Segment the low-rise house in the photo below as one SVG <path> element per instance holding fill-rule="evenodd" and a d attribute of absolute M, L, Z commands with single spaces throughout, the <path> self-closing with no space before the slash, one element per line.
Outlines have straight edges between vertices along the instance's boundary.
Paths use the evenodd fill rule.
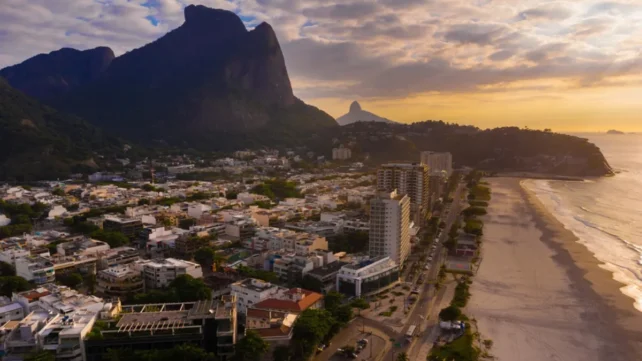
<path fill-rule="evenodd" d="M 112 267 L 99 271 L 96 276 L 96 293 L 101 296 L 106 297 L 117 297 L 123 299 L 129 298 L 136 294 L 144 291 L 144 281 L 140 271 L 134 269 L 127 265 L 122 265 L 118 266 Z"/>
<path fill-rule="evenodd" d="M 81 256 L 88 256 L 95 255 L 100 252 L 108 251 L 111 247 L 105 242 L 96 240 L 86 237 L 80 237 L 68 242 L 60 243 L 56 246 L 57 254 L 64 256 L 78 255 Z"/>
<path fill-rule="evenodd" d="M 256 303 L 274 296 L 278 293 L 284 291 L 284 289 L 271 283 L 256 279 L 250 278 L 249 278 L 233 283 L 231 287 L 231 294 L 236 297 L 238 312 L 245 313 L 248 307 L 253 307 Z"/>
<path fill-rule="evenodd" d="M 319 293 L 299 288 L 292 288 L 292 289 L 276 294 L 275 297 L 269 298 L 255 304 L 252 308 L 273 311 L 278 311 L 299 314 L 308 309 L 318 309 L 323 308 L 323 301 L 324 297 Z"/>
<path fill-rule="evenodd" d="M 252 330 L 260 335 L 263 340 L 267 341 L 270 345 L 270 350 L 266 353 L 271 355 L 271 350 L 277 346 L 281 345 L 288 346 L 292 337 L 294 324 L 299 314 L 293 313 L 249 308 L 246 313 L 246 318 L 245 327 L 246 331 Z"/>
<path fill-rule="evenodd" d="M 28 281 L 32 281 L 36 284 L 41 284 L 50 283 L 55 281 L 55 277 L 54 264 L 47 258 L 39 256 L 29 256 L 15 259 L 16 275 L 21 277 Z"/>
<path fill-rule="evenodd" d="M 164 288 L 169 286 L 171 282 L 179 276 L 185 274 L 189 275 L 195 278 L 203 278 L 203 273 L 200 265 L 196 263 L 188 261 L 171 258 L 159 260 L 140 260 L 134 263 L 132 267 L 142 273 L 145 283 L 146 288 Z"/>

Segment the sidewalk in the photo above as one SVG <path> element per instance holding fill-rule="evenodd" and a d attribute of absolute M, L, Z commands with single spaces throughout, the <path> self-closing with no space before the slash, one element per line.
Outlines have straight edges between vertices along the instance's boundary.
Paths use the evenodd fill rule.
<path fill-rule="evenodd" d="M 438 293 L 431 303 L 429 311 L 425 321 L 421 323 L 419 336 L 411 346 L 408 352 L 409 358 L 411 360 L 426 360 L 434 343 L 440 334 L 438 323 L 439 323 L 438 315 L 441 309 L 448 307 L 453 298 L 456 285 L 456 281 L 451 279 L 444 284 L 442 289 Z"/>

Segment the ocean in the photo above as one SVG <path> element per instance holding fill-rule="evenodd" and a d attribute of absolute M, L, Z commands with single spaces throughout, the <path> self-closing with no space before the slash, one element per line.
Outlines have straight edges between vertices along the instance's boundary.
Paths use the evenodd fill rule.
<path fill-rule="evenodd" d="M 615 177 L 608 177 L 577 182 L 542 180 L 529 180 L 523 183 L 532 190 L 547 208 L 566 228 L 574 233 L 583 245 L 602 263 L 602 267 L 612 272 L 615 280 L 623 283 L 622 292 L 632 298 L 635 307 L 642 312 L 642 135 L 602 135 L 574 134 L 588 139 L 599 147 L 609 163 L 617 173 Z"/>

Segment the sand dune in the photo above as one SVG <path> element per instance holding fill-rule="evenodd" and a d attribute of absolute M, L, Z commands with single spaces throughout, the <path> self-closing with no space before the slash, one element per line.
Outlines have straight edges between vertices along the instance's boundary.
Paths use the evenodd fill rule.
<path fill-rule="evenodd" d="M 642 327 L 642 316 L 618 290 L 620 285 L 612 279 L 609 273 L 599 268 L 596 260 L 583 246 L 575 242 L 576 238 L 549 214 L 533 196 L 520 187 L 519 179 L 509 178 L 490 178 L 493 195 L 485 222 L 482 263 L 471 289 L 473 295 L 467 313 L 476 318 L 483 337 L 494 340 L 492 353 L 499 361 L 542 361 L 547 360 L 590 361 L 594 360 L 627 361 L 642 360 L 639 340 Z"/>

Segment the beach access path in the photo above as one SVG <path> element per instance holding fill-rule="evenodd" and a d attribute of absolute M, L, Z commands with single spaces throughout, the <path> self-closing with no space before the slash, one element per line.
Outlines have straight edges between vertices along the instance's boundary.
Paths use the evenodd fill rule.
<path fill-rule="evenodd" d="M 515 178 L 488 178 L 493 194 L 485 221 L 481 265 L 471 287 L 472 296 L 466 311 L 469 317 L 476 319 L 483 339 L 491 339 L 494 344 L 490 352 L 500 361 L 596 361 L 600 360 L 619 361 L 642 360 L 638 349 L 640 334 L 620 328 L 616 314 L 626 312 L 631 317 L 639 317 L 631 305 L 630 310 L 621 310 L 622 304 L 611 299 L 612 293 L 601 293 L 611 287 L 617 291 L 617 285 L 605 271 L 601 278 L 593 276 L 599 269 L 597 262 L 590 262 L 591 253 L 582 254 L 573 234 L 562 227 L 537 201 L 534 196 L 520 186 L 520 180 Z M 596 269 L 581 269 L 579 265 Z M 587 272 L 591 277 L 591 282 L 586 279 Z"/>

